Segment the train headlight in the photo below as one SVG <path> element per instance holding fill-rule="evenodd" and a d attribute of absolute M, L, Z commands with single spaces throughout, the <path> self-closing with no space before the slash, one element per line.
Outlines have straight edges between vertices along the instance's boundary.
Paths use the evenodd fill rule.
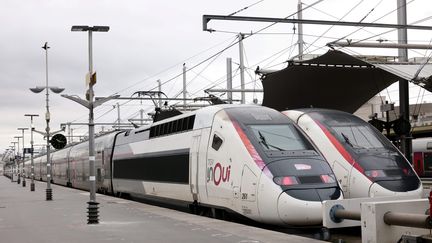
<path fill-rule="evenodd" d="M 370 171 L 365 171 L 365 175 L 370 178 L 386 177 L 386 172 L 385 174 L 384 170 L 368 170 Z"/>
<path fill-rule="evenodd" d="M 310 184 L 323 183 L 327 184 L 336 183 L 336 180 L 334 175 L 328 174 L 322 174 L 324 175 L 310 176 L 303 176 L 298 177 L 294 176 L 284 176 L 274 177 L 273 180 L 277 185 L 286 186 L 302 184 Z"/>
<path fill-rule="evenodd" d="M 281 177 L 274 177 L 273 179 L 276 184 L 286 186 L 300 184 L 295 176 L 283 176 Z"/>
<path fill-rule="evenodd" d="M 320 176 L 323 183 L 335 183 L 336 181 L 335 177 L 333 176 L 335 175 L 325 175 L 327 174 L 323 175 Z"/>

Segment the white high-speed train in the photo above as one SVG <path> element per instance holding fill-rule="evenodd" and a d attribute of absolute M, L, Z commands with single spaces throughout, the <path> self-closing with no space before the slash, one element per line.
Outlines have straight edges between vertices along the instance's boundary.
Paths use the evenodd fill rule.
<path fill-rule="evenodd" d="M 316 148 L 292 121 L 277 111 L 266 107 L 243 105 L 216 105 L 156 122 L 151 125 L 124 132 L 115 132 L 95 139 L 96 156 L 96 180 L 98 190 L 110 193 L 128 195 L 134 198 L 148 198 L 188 205 L 197 212 L 209 211 L 213 212 L 229 211 L 259 222 L 287 226 L 320 225 L 322 220 L 321 205 L 324 200 L 340 199 L 342 194 L 331 167 Z M 53 175 L 53 182 L 87 190 L 89 174 L 88 167 L 88 141 L 52 153 Z M 36 177 L 46 180 L 44 155 L 35 159 Z M 26 161 L 26 172 L 29 177 L 29 162 Z"/>
<path fill-rule="evenodd" d="M 344 198 L 375 197 L 380 196 L 403 195 L 409 195 L 419 198 L 423 196 L 423 189 L 421 181 L 406 158 L 401 153 L 391 142 L 370 124 L 351 114 L 335 110 L 317 109 L 312 108 L 308 109 L 304 109 L 284 111 L 283 113 L 294 121 L 310 138 L 319 149 L 330 164 L 340 184 L 344 194 Z"/>

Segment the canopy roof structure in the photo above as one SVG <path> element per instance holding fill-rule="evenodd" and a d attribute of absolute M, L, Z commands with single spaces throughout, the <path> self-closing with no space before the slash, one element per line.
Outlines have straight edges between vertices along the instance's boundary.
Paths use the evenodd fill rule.
<path fill-rule="evenodd" d="M 425 65 L 419 64 L 415 65 L 395 64 L 375 64 L 363 61 L 357 58 L 340 51 L 331 50 L 325 54 L 316 58 L 305 61 L 294 61 L 290 62 L 287 68 L 274 72 L 263 74 L 262 79 L 264 90 L 264 94 L 263 105 L 279 110 L 283 110 L 310 107 L 335 109 L 353 113 L 375 95 L 396 81 L 404 79 L 421 86 L 430 91 L 432 90 L 432 65 L 429 64 Z"/>

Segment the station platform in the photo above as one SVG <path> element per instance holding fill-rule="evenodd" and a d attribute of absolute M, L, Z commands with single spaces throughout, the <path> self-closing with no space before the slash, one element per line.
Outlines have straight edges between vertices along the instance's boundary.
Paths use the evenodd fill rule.
<path fill-rule="evenodd" d="M 89 192 L 53 185 L 53 201 L 45 201 L 46 183 L 35 181 L 35 192 L 30 192 L 30 180 L 26 180 L 28 186 L 24 187 L 4 176 L 0 176 L 0 242 L 9 243 L 43 243 L 112 242 L 159 242 L 169 243 L 174 242 L 203 242 L 207 243 L 226 242 L 247 243 L 270 242 L 288 242 L 295 243 L 322 242 L 310 238 L 306 238 L 221 220 L 214 219 L 141 203 L 103 195 L 97 194 L 97 199 L 99 203 L 99 215 L 100 223 L 95 225 L 87 225 L 87 202 L 89 198 Z"/>

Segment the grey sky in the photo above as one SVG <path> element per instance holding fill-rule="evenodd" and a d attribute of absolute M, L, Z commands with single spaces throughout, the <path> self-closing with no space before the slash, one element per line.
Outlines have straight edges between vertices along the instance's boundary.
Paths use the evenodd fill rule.
<path fill-rule="evenodd" d="M 36 129 L 44 131 L 45 93 L 32 94 L 27 88 L 45 84 L 45 54 L 42 47 L 46 40 L 49 44 L 49 85 L 64 87 L 66 94 L 77 94 L 82 97 L 85 91 L 84 77 L 88 69 L 87 33 L 70 32 L 71 25 L 108 25 L 112 29 L 107 33 L 94 33 L 94 67 L 97 72 L 98 82 L 95 87 L 96 96 L 106 96 L 119 92 L 123 96 L 130 96 L 134 91 L 155 88 L 157 78 L 165 82 L 181 72 L 182 62 L 190 67 L 229 45 L 235 38 L 234 34 L 218 32 L 210 33 L 202 31 L 202 14 L 227 15 L 254 3 L 259 0 L 244 0 L 234 1 L 224 0 L 212 1 L 204 0 L 166 1 L 128 0 L 124 1 L 104 0 L 2 0 L 0 6 L 1 37 L 0 42 L 0 81 L 2 85 L 0 92 L 2 98 L 0 122 L 0 153 L 5 150 L 19 133 L 16 128 L 29 126 L 29 118 L 24 117 L 24 113 L 35 113 L 41 116 L 35 120 Z M 296 41 L 291 24 L 279 24 L 267 30 L 267 33 L 285 33 L 252 36 L 245 41 L 247 66 L 251 69 L 246 76 L 249 87 L 262 87 L 252 72 L 256 65 L 281 69 L 284 65 L 277 65 L 297 53 L 297 49 L 289 48 Z M 343 21 L 358 21 L 366 16 L 365 22 L 371 22 L 396 8 L 396 0 L 373 0 L 357 1 L 325 0 L 303 14 L 305 19 L 321 19 L 334 20 L 343 16 L 359 2 L 358 6 Z M 234 63 L 238 63 L 238 50 L 237 45 L 222 54 L 207 67 L 208 63 L 188 72 L 189 96 L 203 96 L 202 88 L 222 81 L 225 74 L 225 57 L 232 57 Z M 51 125 L 55 131 L 61 123 L 70 121 L 87 122 L 87 110 L 74 103 L 55 94 L 50 94 L 50 103 L 52 116 Z M 237 15 L 255 16 L 284 17 L 296 12 L 297 0 L 264 0 Z M 258 23 L 240 23 L 213 21 L 208 25 L 213 29 L 236 32 L 246 32 L 255 31 L 268 24 Z M 432 15 L 430 4 L 427 0 L 416 0 L 408 1 L 408 23 Z M 122 119 L 132 118 L 141 107 L 149 111 L 152 103 L 131 102 L 121 107 Z M 117 112 L 111 108 L 114 101 L 96 110 L 96 122 L 114 122 Z M 305 42 L 310 44 L 329 27 L 326 26 L 304 26 Z M 179 77 L 164 85 L 162 90 L 172 97 L 180 92 L 181 81 Z M 428 44 L 432 37 L 430 32 L 409 32 L 410 40 Z M 324 35 L 328 37 L 341 37 L 353 31 L 353 28 L 335 28 Z M 349 38 L 358 39 L 372 36 L 370 32 L 360 31 Z M 377 22 L 384 23 L 394 23 L 397 15 L 393 13 Z M 355 49 L 355 51 L 364 54 L 378 54 L 376 50 Z M 84 134 L 87 130 L 86 126 L 76 127 L 76 134 Z M 313 45 L 322 46 L 331 40 L 322 38 Z M 396 40 L 396 31 L 385 36 L 388 40 Z M 260 62 L 286 48 L 282 55 Z M 36 143 L 44 143 L 40 135 L 35 135 Z M 381 54 L 396 55 L 396 51 L 386 51 Z M 376 34 L 385 30 L 367 29 Z M 410 54 L 410 56 L 423 56 L 424 52 Z M 25 143 L 28 148 L 29 135 L 27 131 Z M 305 4 L 313 4 L 313 0 L 305 0 Z M 323 53 L 327 49 L 321 49 L 313 53 Z M 430 20 L 421 25 L 431 25 Z M 317 49 L 313 46 L 308 51 Z M 368 14 L 376 6 L 375 10 Z"/>

